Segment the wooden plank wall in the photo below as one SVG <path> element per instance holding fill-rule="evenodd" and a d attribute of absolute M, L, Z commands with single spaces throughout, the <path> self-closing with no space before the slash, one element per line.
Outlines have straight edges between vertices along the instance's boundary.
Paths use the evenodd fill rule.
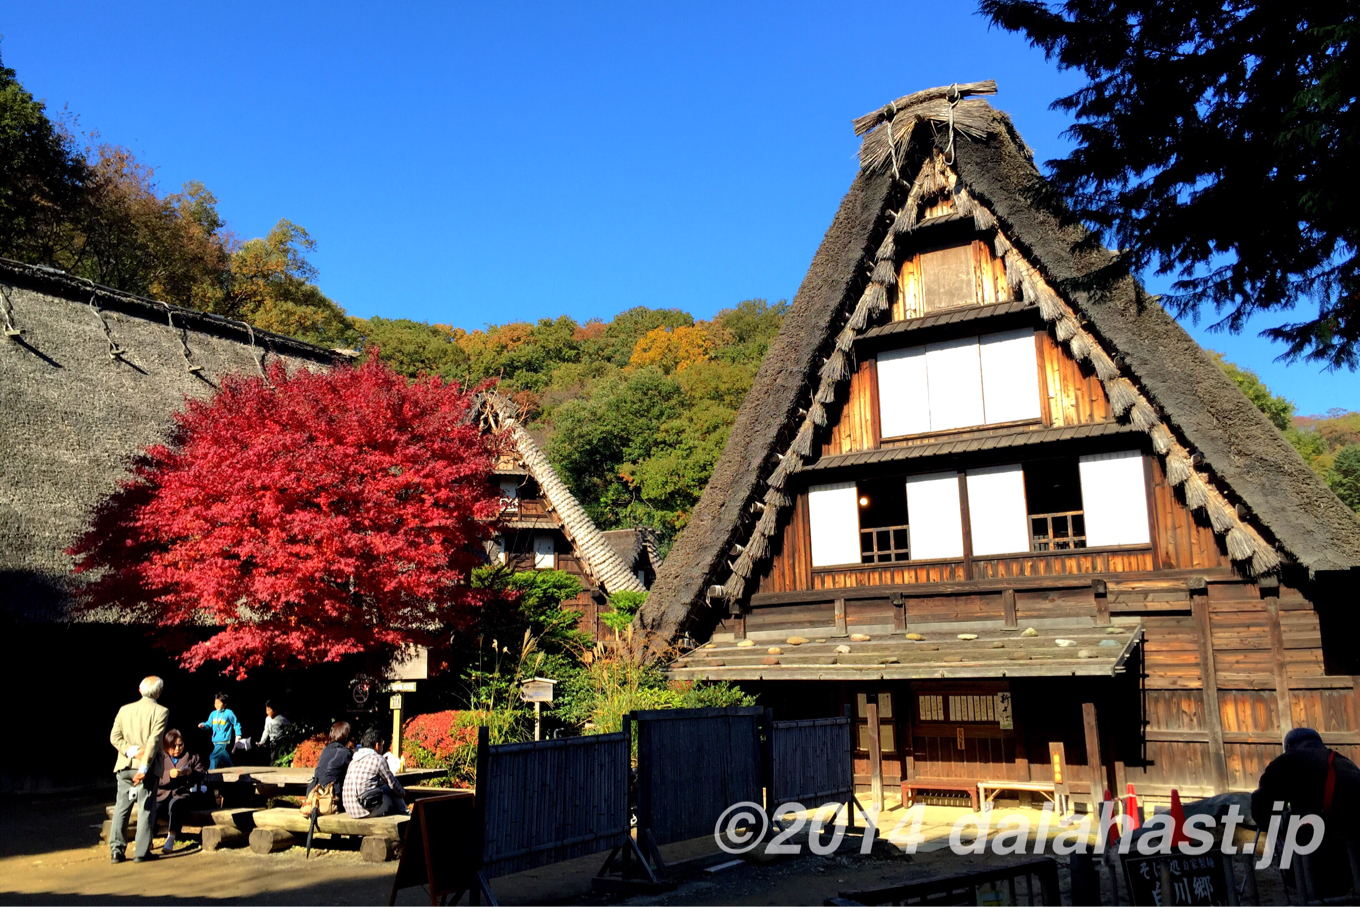
<path fill-rule="evenodd" d="M 1150 456 L 1153 506 L 1156 533 L 1154 541 L 1161 565 L 1165 568 L 1178 569 L 1207 569 L 1231 567 L 1231 560 L 1206 519 L 1196 515 L 1186 507 L 1179 491 L 1171 487 L 1167 481 L 1160 458 Z"/>
<path fill-rule="evenodd" d="M 1076 361 L 1048 330 L 1035 332 L 1040 373 L 1040 392 L 1044 424 L 1048 426 L 1068 426 L 1109 421 L 1113 419 L 1104 387 L 1090 368 Z"/>
<path fill-rule="evenodd" d="M 1034 553 L 1020 556 L 973 558 L 973 579 L 1103 573 L 1140 572 L 1154 570 L 1152 551 L 1144 548 L 1087 552 L 1083 551 Z"/>
<path fill-rule="evenodd" d="M 822 455 L 827 456 L 873 449 L 879 445 L 878 430 L 877 383 L 876 359 L 867 357 L 860 360 L 857 370 L 851 377 L 847 399 L 823 444 Z"/>

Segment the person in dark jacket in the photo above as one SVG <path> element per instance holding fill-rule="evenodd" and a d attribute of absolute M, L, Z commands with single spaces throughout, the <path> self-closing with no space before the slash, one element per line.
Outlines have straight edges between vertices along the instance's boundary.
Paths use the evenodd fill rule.
<path fill-rule="evenodd" d="M 1321 846 L 1312 856 L 1315 880 L 1323 897 L 1346 893 L 1351 885 L 1347 840 L 1355 835 L 1349 827 L 1360 800 L 1360 766 L 1326 746 L 1317 732 L 1310 728 L 1297 728 L 1286 734 L 1283 753 L 1271 761 L 1261 776 L 1251 798 L 1252 818 L 1259 828 L 1267 829 L 1279 802 L 1293 816 L 1313 815 L 1323 818 L 1324 830 Z M 1280 834 L 1287 830 L 1287 823 L 1281 822 Z"/>
<path fill-rule="evenodd" d="M 187 753 L 181 731 L 170 729 L 164 736 L 159 777 L 158 802 L 160 807 L 168 810 L 168 834 L 161 852 L 168 854 L 172 852 L 176 841 L 182 830 L 187 813 L 198 803 L 203 800 L 207 789 L 205 784 L 206 776 L 202 761 L 196 754 Z"/>
<path fill-rule="evenodd" d="M 348 767 L 352 758 L 350 739 L 352 731 L 350 724 L 344 721 L 338 721 L 333 724 L 329 732 L 330 741 L 320 754 L 314 774 L 307 788 L 308 794 L 315 787 L 331 784 L 337 796 L 341 793 Z"/>

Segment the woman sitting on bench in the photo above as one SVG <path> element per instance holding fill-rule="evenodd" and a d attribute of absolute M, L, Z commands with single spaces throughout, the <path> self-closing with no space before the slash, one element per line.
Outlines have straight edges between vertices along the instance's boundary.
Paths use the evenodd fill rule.
<path fill-rule="evenodd" d="M 347 772 L 343 787 L 343 807 L 349 816 L 359 818 L 406 814 L 405 791 L 395 777 L 382 754 L 387 742 L 380 731 L 374 729 L 366 732 Z"/>
<path fill-rule="evenodd" d="M 195 754 L 187 753 L 181 732 L 172 728 L 164 734 L 159 777 L 158 803 L 167 809 L 169 830 L 161 852 L 168 854 L 173 852 L 175 842 L 185 823 L 185 817 L 195 803 L 202 799 L 206 789 L 204 782 L 206 777 L 201 759 Z"/>

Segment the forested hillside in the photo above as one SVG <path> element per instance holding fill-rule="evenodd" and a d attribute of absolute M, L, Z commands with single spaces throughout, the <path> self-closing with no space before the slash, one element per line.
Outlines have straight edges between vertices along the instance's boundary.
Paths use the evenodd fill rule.
<path fill-rule="evenodd" d="M 120 289 L 250 322 L 258 327 L 331 347 L 351 347 L 377 354 L 407 376 L 431 372 L 461 382 L 492 381 L 519 403 L 532 429 L 544 436 L 552 460 L 604 529 L 641 524 L 659 529 L 666 544 L 682 526 L 710 476 L 742 400 L 787 308 L 786 302 L 742 301 L 703 322 L 678 309 L 630 308 L 608 321 L 577 322 L 567 316 L 467 330 L 397 318 L 354 318 L 321 292 L 308 255 L 316 246 L 308 231 L 284 218 L 264 237 L 241 240 L 218 213 L 216 197 L 199 182 L 162 195 L 153 171 L 124 148 L 82 139 L 69 123 L 55 122 L 9 70 L 0 65 L 0 256 L 55 267 Z M 1295 418 L 1291 402 L 1271 394 L 1253 373 L 1223 361 L 1221 365 L 1349 505 L 1360 510 L 1360 413 L 1335 411 L 1324 417 Z"/>

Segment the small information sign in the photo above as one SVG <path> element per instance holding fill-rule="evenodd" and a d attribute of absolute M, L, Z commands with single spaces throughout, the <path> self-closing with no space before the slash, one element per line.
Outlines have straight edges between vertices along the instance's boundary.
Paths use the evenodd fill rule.
<path fill-rule="evenodd" d="M 1121 860 L 1132 904 L 1162 907 L 1195 907 L 1199 905 L 1227 905 L 1231 903 L 1228 879 L 1229 868 L 1224 865 L 1226 858 L 1222 853 L 1212 852 L 1196 856 L 1180 854 L 1145 856 L 1134 854 L 1122 855 Z M 1170 887 L 1170 898 L 1166 897 L 1162 887 L 1167 883 Z"/>

